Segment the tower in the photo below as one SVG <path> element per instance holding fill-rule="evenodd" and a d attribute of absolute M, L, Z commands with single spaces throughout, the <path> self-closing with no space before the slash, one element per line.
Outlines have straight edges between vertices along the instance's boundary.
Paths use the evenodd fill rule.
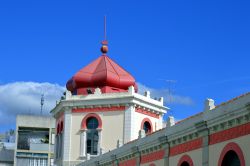
<path fill-rule="evenodd" d="M 55 162 L 58 165 L 73 165 L 114 149 L 122 144 L 125 144 L 138 138 L 139 133 L 149 134 L 162 128 L 162 118 L 167 109 L 163 104 L 163 97 L 157 100 L 150 98 L 150 92 L 145 92 L 145 96 L 137 93 L 138 90 L 136 82 L 133 76 L 107 56 L 108 48 L 106 40 L 103 40 L 101 49 L 102 55 L 98 58 L 77 72 L 67 83 L 66 99 L 60 101 L 51 112 L 56 119 L 57 133 L 56 137 Z"/>

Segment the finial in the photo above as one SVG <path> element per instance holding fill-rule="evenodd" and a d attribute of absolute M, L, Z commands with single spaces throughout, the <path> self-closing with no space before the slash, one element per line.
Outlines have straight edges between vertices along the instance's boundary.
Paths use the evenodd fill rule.
<path fill-rule="evenodd" d="M 104 40 L 102 42 L 101 52 L 104 54 L 106 54 L 108 51 L 108 46 L 107 45 L 108 43 L 106 37 L 107 39 L 106 30 L 106 16 L 104 16 Z"/>

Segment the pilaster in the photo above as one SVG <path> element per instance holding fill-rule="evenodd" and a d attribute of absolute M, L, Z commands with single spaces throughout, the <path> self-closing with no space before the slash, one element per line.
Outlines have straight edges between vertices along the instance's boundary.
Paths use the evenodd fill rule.
<path fill-rule="evenodd" d="M 81 130 L 80 137 L 80 157 L 86 157 L 86 130 Z"/>
<path fill-rule="evenodd" d="M 208 130 L 206 121 L 202 121 L 195 124 L 195 125 L 198 132 L 201 137 L 202 135 L 202 166 L 209 166 L 209 128 Z"/>
<path fill-rule="evenodd" d="M 63 152 L 63 161 L 70 161 L 70 154 L 71 138 L 71 132 L 72 120 L 72 116 L 71 111 L 69 107 L 67 107 L 65 108 L 64 117 L 64 127 L 63 138 L 64 136 L 63 141 L 63 149 L 61 149 Z"/>
<path fill-rule="evenodd" d="M 135 107 L 134 105 L 130 105 L 125 111 L 124 126 L 124 144 L 132 140 L 137 138 L 136 136 L 137 132 L 135 130 Z"/>
<path fill-rule="evenodd" d="M 133 155 L 134 153 L 136 160 L 136 166 L 140 166 L 141 160 L 141 154 L 138 146 L 133 147 L 131 149 Z"/>
<path fill-rule="evenodd" d="M 99 137 L 98 141 L 98 145 L 97 150 L 99 152 L 97 152 L 99 156 L 101 154 L 101 150 L 102 138 L 102 129 L 97 129 L 98 131 L 98 137 Z"/>
<path fill-rule="evenodd" d="M 164 158 L 163 156 L 164 162 L 164 166 L 169 166 L 169 154 L 170 146 L 168 142 L 168 137 L 166 136 L 161 136 L 163 137 L 159 137 L 159 141 L 162 146 L 162 149 L 164 149 Z"/>

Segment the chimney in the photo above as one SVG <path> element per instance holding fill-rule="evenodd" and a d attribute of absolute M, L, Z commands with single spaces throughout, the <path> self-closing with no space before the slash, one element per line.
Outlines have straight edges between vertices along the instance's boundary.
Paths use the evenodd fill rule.
<path fill-rule="evenodd" d="M 207 98 L 204 103 L 204 111 L 208 111 L 211 110 L 215 108 L 214 101 L 215 100 L 211 99 Z"/>
<path fill-rule="evenodd" d="M 166 127 L 170 127 L 174 125 L 175 125 L 175 121 L 173 116 L 169 116 L 167 120 L 167 122 Z"/>

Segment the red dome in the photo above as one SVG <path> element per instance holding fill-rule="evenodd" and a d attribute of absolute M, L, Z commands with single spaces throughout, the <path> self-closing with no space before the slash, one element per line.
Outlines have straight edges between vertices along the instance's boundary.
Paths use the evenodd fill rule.
<path fill-rule="evenodd" d="M 134 78 L 126 71 L 107 56 L 103 55 L 76 73 L 67 83 L 67 89 L 75 94 L 88 94 L 87 90 L 90 90 L 93 94 L 93 90 L 98 87 L 102 90 L 102 93 L 113 92 L 122 92 L 127 91 L 129 87 L 133 85 L 137 92 L 137 86 Z"/>

